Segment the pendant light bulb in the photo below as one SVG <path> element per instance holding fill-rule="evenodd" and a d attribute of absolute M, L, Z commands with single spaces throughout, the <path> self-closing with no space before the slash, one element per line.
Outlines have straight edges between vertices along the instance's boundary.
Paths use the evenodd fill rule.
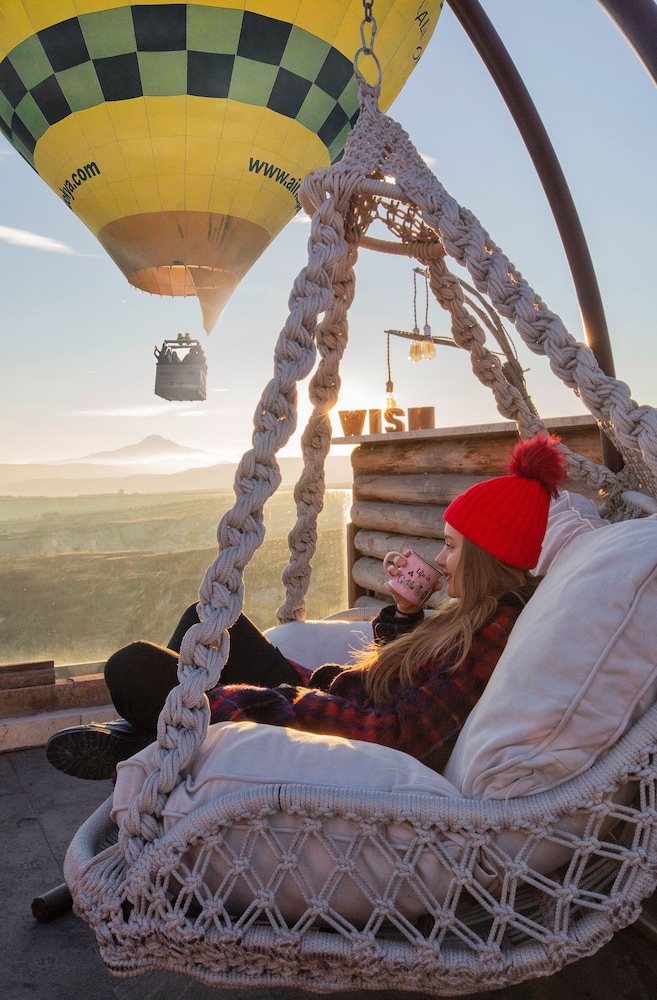
<path fill-rule="evenodd" d="M 417 340 L 413 340 L 411 343 L 409 353 L 409 360 L 415 363 L 421 361 L 423 356 L 422 344 Z"/>

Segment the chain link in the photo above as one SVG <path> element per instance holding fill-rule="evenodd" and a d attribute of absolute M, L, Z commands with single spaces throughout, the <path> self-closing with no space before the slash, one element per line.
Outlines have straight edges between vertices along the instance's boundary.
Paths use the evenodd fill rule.
<path fill-rule="evenodd" d="M 354 70 L 357 76 L 359 75 L 358 64 L 359 57 L 363 55 L 371 57 L 374 61 L 376 65 L 378 73 L 378 81 L 377 86 L 381 86 L 382 74 L 382 69 L 379 61 L 374 51 L 374 42 L 377 30 L 377 24 L 373 14 L 374 0 L 363 0 L 364 16 L 360 26 L 361 43 L 361 47 L 356 53 L 354 60 Z M 366 38 L 366 26 L 370 25 L 369 38 L 369 42 Z"/>
<path fill-rule="evenodd" d="M 362 47 L 361 51 L 367 55 L 374 55 L 374 41 L 377 30 L 376 20 L 371 16 L 369 20 L 365 17 L 361 23 L 360 30 Z M 367 43 L 365 35 L 367 24 L 371 24 L 369 44 Z"/>

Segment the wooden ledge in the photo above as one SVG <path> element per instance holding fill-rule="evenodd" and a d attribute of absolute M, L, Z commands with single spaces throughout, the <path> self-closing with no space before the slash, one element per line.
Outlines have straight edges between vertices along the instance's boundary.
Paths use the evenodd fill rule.
<path fill-rule="evenodd" d="M 382 432 L 384 433 L 334 437 L 331 442 L 332 445 L 354 445 L 366 443 L 377 443 L 391 441 L 420 441 L 482 436 L 490 437 L 496 435 L 505 436 L 518 433 L 514 421 L 496 422 L 497 423 L 442 427 L 420 430 Z M 544 422 L 548 430 L 556 433 L 560 429 L 597 427 L 594 416 L 585 414 L 566 417 L 545 418 Z"/>
<path fill-rule="evenodd" d="M 55 669 L 53 660 L 40 661 L 12 664 L 0 665 L 0 690 L 5 691 L 29 687 L 55 684 Z"/>

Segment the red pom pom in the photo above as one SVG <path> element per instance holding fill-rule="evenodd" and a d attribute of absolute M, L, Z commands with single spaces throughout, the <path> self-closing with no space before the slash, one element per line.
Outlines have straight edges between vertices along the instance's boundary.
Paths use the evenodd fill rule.
<path fill-rule="evenodd" d="M 557 494 L 559 487 L 566 475 L 566 465 L 564 453 L 559 446 L 559 438 L 551 435 L 538 434 L 531 439 L 519 442 L 514 448 L 508 470 L 511 475 L 539 481 L 550 498 L 554 498 Z"/>

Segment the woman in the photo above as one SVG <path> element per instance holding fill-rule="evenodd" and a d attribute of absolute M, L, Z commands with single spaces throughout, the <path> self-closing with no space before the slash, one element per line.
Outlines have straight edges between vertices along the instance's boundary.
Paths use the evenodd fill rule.
<path fill-rule="evenodd" d="M 515 446 L 508 474 L 473 486 L 449 505 L 445 513 L 445 543 L 435 563 L 443 571 L 450 600 L 430 617 L 391 590 L 396 603 L 383 609 L 373 623 L 373 643 L 353 668 L 327 664 L 313 673 L 286 660 L 243 615 L 230 629 L 230 652 L 217 687 L 208 692 L 212 722 L 247 720 L 379 743 L 403 750 L 435 769 L 441 769 L 465 720 L 483 692 L 519 615 L 540 581 L 530 573 L 539 556 L 547 522 L 549 504 L 564 477 L 564 458 L 556 439 L 541 435 Z M 49 763 L 71 775 L 99 779 L 111 777 L 118 761 L 132 755 L 155 738 L 158 717 L 168 693 L 177 683 L 177 652 L 186 629 L 198 619 L 192 607 L 184 615 L 167 649 L 145 642 L 133 643 L 111 656 L 104 673 L 112 699 L 122 718 L 106 725 L 93 724 L 64 730 L 51 738 L 46 750 Z M 397 556 L 397 569 L 406 562 Z"/>

